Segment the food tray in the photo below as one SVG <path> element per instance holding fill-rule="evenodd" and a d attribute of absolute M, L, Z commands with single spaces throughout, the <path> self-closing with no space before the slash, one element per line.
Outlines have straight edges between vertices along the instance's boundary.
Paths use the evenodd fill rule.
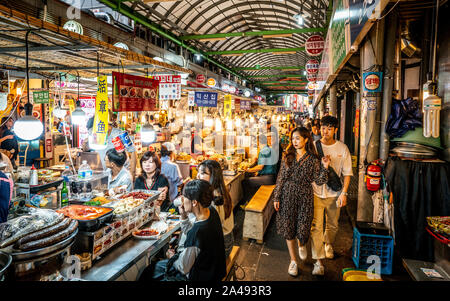
<path fill-rule="evenodd" d="M 70 236 L 63 240 L 51 246 L 46 247 L 44 248 L 33 250 L 25 252 L 13 252 L 18 250 L 16 250 L 11 248 L 12 253 L 9 253 L 12 257 L 13 262 L 27 260 L 41 257 L 43 256 L 65 248 L 71 244 L 75 241 L 75 238 L 78 232 L 77 228 Z"/>
<path fill-rule="evenodd" d="M 130 211 L 126 213 L 119 215 L 114 214 L 114 219 L 120 219 L 128 217 L 128 216 L 133 214 L 143 207 L 147 204 L 156 200 L 161 192 L 156 190 L 150 190 L 136 189 L 129 192 L 123 193 L 110 198 L 116 199 L 117 201 L 121 200 L 120 197 L 121 197 L 132 192 L 141 192 L 150 194 L 154 194 L 152 196 L 147 199 L 144 200 L 143 204 L 140 204 L 142 205 L 136 207 Z M 112 203 L 105 204 L 110 206 L 111 205 L 116 203 L 112 202 Z"/>
<path fill-rule="evenodd" d="M 86 231 L 88 232 L 97 230 L 104 224 L 111 222 L 113 218 L 113 210 L 114 209 L 110 208 L 112 210 L 107 213 L 94 219 L 88 220 L 84 220 L 76 219 L 78 222 L 78 229 L 81 231 Z M 108 208 L 110 207 L 104 206 L 89 206 L 87 207 L 102 208 Z M 79 206 L 84 206 L 82 205 L 76 205 Z"/>

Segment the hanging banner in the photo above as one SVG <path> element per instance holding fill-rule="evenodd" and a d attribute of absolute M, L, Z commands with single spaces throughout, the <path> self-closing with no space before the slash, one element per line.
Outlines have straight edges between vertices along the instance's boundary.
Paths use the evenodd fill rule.
<path fill-rule="evenodd" d="M 148 111 L 155 111 L 159 109 L 158 94 L 159 82 L 158 80 L 116 72 L 112 72 L 113 82 L 113 112 L 125 112 Z"/>
<path fill-rule="evenodd" d="M 313 35 L 309 37 L 305 43 L 305 50 L 309 56 L 319 56 L 322 52 L 324 48 L 324 38 L 320 35 Z"/>
<path fill-rule="evenodd" d="M 195 91 L 189 91 L 188 94 L 188 106 L 194 106 L 195 104 Z"/>
<path fill-rule="evenodd" d="M 195 104 L 200 107 L 217 107 L 217 103 L 218 95 L 216 92 L 195 92 Z"/>
<path fill-rule="evenodd" d="M 49 99 L 49 121 L 50 119 L 49 125 L 52 132 L 55 130 L 53 130 L 54 122 L 54 116 L 53 112 L 54 108 L 54 99 Z"/>
<path fill-rule="evenodd" d="M 159 100 L 181 99 L 181 76 L 179 75 L 158 75 L 156 76 L 152 76 L 151 78 L 159 81 Z"/>
<path fill-rule="evenodd" d="M 241 110 L 240 104 L 241 100 L 239 99 L 235 99 L 234 105 L 234 109 L 237 111 Z"/>
<path fill-rule="evenodd" d="M 101 145 L 105 145 L 106 141 L 106 136 L 108 132 L 109 113 L 107 83 L 107 76 L 98 76 L 98 87 L 96 101 L 96 107 L 95 112 L 93 132 L 93 136 L 95 143 Z"/>
<path fill-rule="evenodd" d="M 231 106 L 232 99 L 231 95 L 225 95 L 224 98 L 224 118 L 231 118 L 232 104 Z"/>
<path fill-rule="evenodd" d="M 69 109 L 71 113 L 75 110 L 75 103 L 74 99 L 70 98 L 69 100 L 68 98 L 69 105 Z"/>

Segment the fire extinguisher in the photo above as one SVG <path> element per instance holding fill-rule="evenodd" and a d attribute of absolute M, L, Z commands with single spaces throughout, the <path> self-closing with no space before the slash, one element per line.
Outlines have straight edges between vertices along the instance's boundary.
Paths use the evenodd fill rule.
<path fill-rule="evenodd" d="M 365 178 L 366 186 L 369 191 L 377 191 L 381 188 L 382 170 L 381 164 L 379 160 L 375 160 L 368 165 L 366 169 L 366 173 Z"/>

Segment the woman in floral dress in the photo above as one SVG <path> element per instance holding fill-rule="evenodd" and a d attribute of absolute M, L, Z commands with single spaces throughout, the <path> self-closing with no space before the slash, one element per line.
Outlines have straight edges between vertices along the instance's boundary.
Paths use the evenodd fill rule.
<path fill-rule="evenodd" d="M 286 151 L 277 180 L 273 198 L 275 210 L 279 212 L 276 217 L 277 232 L 286 239 L 287 244 L 291 260 L 288 271 L 289 275 L 296 276 L 298 273 L 298 268 L 295 251 L 296 239 L 298 239 L 299 251 L 300 259 L 305 260 L 306 249 L 305 246 L 309 238 L 313 216 L 313 203 L 314 205 L 312 182 L 316 182 L 319 185 L 325 184 L 328 179 L 328 166 L 330 162 L 329 158 L 325 157 L 320 161 L 316 152 L 310 132 L 305 127 L 297 127 L 291 133 L 290 145 L 287 147 Z"/>

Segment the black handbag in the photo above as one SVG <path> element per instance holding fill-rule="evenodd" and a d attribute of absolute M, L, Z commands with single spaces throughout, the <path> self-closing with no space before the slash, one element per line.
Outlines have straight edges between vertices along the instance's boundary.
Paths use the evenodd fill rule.
<path fill-rule="evenodd" d="M 328 170 L 328 182 L 325 184 L 332 189 L 330 190 L 336 191 L 336 192 L 341 190 L 343 186 L 340 178 L 337 174 L 335 170 L 329 165 Z M 316 140 L 316 148 L 321 159 L 324 155 L 322 147 L 320 140 Z"/>

